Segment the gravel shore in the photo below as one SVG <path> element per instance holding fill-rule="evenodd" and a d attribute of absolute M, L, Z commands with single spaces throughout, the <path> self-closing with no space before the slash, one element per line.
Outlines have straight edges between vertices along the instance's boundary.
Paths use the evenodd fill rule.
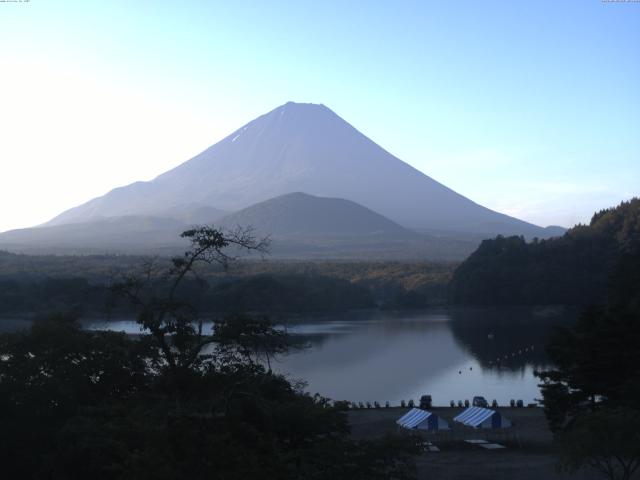
<path fill-rule="evenodd" d="M 498 408 L 502 415 L 514 422 L 512 428 L 498 430 L 478 430 L 462 426 L 451 420 L 465 409 L 434 406 L 431 411 L 448 421 L 452 428 L 450 432 L 427 433 L 421 432 L 424 438 L 440 448 L 440 452 L 427 452 L 417 458 L 418 479 L 469 480 L 541 480 L 580 479 L 588 480 L 600 478 L 595 472 L 588 471 L 570 475 L 556 471 L 556 458 L 553 451 L 553 437 L 548 428 L 542 408 Z M 350 410 L 348 416 L 354 438 L 371 438 L 400 430 L 394 422 L 408 411 L 408 408 Z M 463 441 L 470 439 L 479 439 L 507 446 L 504 450 L 486 450 Z"/>

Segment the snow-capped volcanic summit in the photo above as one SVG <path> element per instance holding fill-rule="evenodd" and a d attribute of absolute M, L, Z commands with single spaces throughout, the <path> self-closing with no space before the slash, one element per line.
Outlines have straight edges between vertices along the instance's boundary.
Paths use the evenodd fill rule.
<path fill-rule="evenodd" d="M 250 122 L 198 155 L 149 182 L 139 182 L 112 190 L 107 194 L 65 212 L 50 221 L 49 225 L 83 222 L 98 218 L 132 215 L 161 215 L 191 205 L 210 207 L 224 211 L 236 211 L 277 196 L 293 192 L 302 192 L 316 196 L 340 198 L 354 201 L 406 227 L 424 230 L 488 234 L 517 234 L 547 236 L 544 229 L 485 208 L 448 188 L 394 156 L 366 137 L 324 105 L 289 102 Z"/>

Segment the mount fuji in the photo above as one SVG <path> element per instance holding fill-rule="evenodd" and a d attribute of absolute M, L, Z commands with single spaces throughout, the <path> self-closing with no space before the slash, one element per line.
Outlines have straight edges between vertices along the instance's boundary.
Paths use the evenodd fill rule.
<path fill-rule="evenodd" d="M 0 248 L 10 240 L 14 250 L 17 241 L 46 248 L 48 228 L 60 240 L 66 230 L 77 233 L 84 223 L 89 232 L 99 224 L 128 225 L 135 216 L 142 216 L 156 228 L 159 219 L 170 219 L 188 224 L 223 221 L 225 216 L 271 199 L 296 192 L 316 197 L 347 200 L 346 205 L 358 204 L 365 211 L 385 217 L 399 228 L 435 235 L 469 236 L 475 240 L 498 234 L 545 238 L 563 232 L 559 227 L 543 228 L 483 207 L 431 178 L 380 147 L 324 105 L 289 102 L 255 119 L 193 158 L 147 182 L 138 182 L 122 187 L 62 213 L 40 227 L 0 234 Z M 319 224 L 330 228 L 332 236 L 338 233 L 339 225 L 331 225 L 330 217 L 337 217 L 334 204 Z M 349 223 L 342 216 L 338 223 L 343 226 Z M 359 210 L 352 208 L 348 211 L 355 216 Z M 306 197 L 292 196 L 289 202 Z M 317 207 L 313 216 L 323 215 Z M 127 233 L 125 228 L 122 236 L 125 245 Z M 89 241 L 90 235 L 83 235 L 84 240 Z M 126 217 L 126 222 L 113 222 Z M 298 207 L 297 214 L 305 216 Z M 270 225 L 267 217 L 263 224 Z"/>

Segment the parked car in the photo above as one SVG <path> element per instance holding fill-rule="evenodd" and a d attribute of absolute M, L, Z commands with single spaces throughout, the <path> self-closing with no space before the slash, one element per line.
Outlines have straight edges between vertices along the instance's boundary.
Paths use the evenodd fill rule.
<path fill-rule="evenodd" d="M 481 407 L 485 408 L 488 407 L 488 403 L 486 399 L 482 396 L 474 396 L 473 398 L 472 405 L 476 407 Z"/>
<path fill-rule="evenodd" d="M 430 409 L 432 406 L 432 399 L 431 395 L 422 395 L 420 399 L 420 403 L 419 405 L 421 409 Z"/>

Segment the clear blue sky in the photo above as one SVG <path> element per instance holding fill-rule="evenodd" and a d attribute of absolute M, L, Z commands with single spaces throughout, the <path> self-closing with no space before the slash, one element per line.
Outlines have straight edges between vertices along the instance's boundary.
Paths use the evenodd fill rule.
<path fill-rule="evenodd" d="M 569 225 L 589 219 L 592 212 L 640 193 L 640 2 L 565 1 L 310 1 L 94 1 L 32 0 L 27 3 L 0 3 L 0 158 L 3 173 L 0 179 L 0 231 L 43 222 L 63 210 L 134 180 L 146 180 L 183 161 L 255 117 L 287 101 L 324 103 L 391 153 L 478 203 L 539 224 Z"/>

